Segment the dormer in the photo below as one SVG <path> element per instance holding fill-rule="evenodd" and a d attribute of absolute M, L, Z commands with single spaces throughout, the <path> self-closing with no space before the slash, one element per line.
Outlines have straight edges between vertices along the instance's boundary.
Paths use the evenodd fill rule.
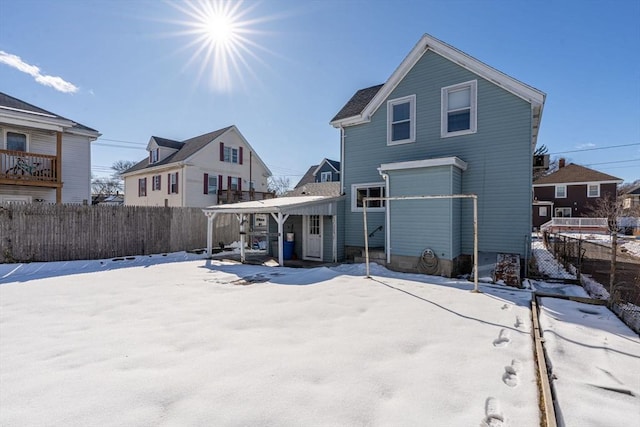
<path fill-rule="evenodd" d="M 149 158 L 148 160 L 150 165 L 158 163 L 162 161 L 178 151 L 182 147 L 183 143 L 181 142 L 153 136 L 152 135 L 146 148 L 149 153 Z"/>

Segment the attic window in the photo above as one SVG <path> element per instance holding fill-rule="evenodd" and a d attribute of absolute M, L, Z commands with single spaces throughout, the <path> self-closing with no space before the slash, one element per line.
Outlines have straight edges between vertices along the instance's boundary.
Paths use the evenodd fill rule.
<path fill-rule="evenodd" d="M 416 100 L 416 95 L 411 95 L 405 97 L 387 101 L 387 145 L 410 143 L 415 141 L 416 118 L 416 108 L 415 104 Z"/>
<path fill-rule="evenodd" d="M 154 163 L 158 162 L 159 158 L 159 148 L 158 148 L 151 150 L 149 156 L 149 163 Z"/>
<path fill-rule="evenodd" d="M 227 162 L 234 163 L 238 163 L 238 149 L 236 148 L 229 147 L 225 146 L 224 149 L 224 161 Z"/>
<path fill-rule="evenodd" d="M 321 182 L 331 182 L 332 180 L 332 173 L 329 171 L 325 172 L 321 172 Z"/>
<path fill-rule="evenodd" d="M 468 82 L 442 88 L 441 91 L 441 137 L 448 137 L 475 133 L 477 129 L 477 81 L 473 80 Z"/>

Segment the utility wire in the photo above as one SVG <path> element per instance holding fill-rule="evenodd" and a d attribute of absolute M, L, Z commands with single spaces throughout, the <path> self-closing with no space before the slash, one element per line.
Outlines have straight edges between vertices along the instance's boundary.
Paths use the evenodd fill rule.
<path fill-rule="evenodd" d="M 602 147 L 589 148 L 557 152 L 553 153 L 549 153 L 549 155 L 563 154 L 568 153 L 580 152 L 589 151 L 601 150 L 617 148 L 625 147 L 634 146 L 640 145 L 640 143 L 631 143 L 629 144 L 625 144 L 612 146 Z"/>
<path fill-rule="evenodd" d="M 605 162 L 595 163 L 586 164 L 585 166 L 603 165 L 606 164 L 614 164 L 631 162 L 640 161 L 640 158 L 636 159 L 624 160 Z"/>

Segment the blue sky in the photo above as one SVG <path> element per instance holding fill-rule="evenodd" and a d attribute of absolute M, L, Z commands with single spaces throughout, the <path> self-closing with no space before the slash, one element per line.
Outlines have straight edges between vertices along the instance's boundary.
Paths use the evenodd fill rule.
<path fill-rule="evenodd" d="M 92 171 L 103 176 L 115 160 L 139 160 L 147 156 L 144 147 L 152 135 L 182 140 L 235 123 L 276 176 L 289 176 L 293 185 L 309 167 L 325 158 L 339 159 L 339 132 L 327 124 L 356 90 L 384 82 L 424 33 L 428 33 L 507 74 L 545 92 L 547 96 L 538 144 L 547 145 L 550 153 L 633 182 L 640 175 L 640 0 L 577 1 L 493 0 L 454 1 L 337 1 L 269 0 L 234 3 L 244 39 L 241 64 L 222 81 L 212 79 L 212 70 L 224 77 L 222 61 L 207 61 L 195 34 L 188 34 L 197 22 L 183 2 L 123 0 L 102 1 L 58 0 L 0 0 L 0 90 L 16 97 L 99 130 L 103 136 L 92 148 Z"/>

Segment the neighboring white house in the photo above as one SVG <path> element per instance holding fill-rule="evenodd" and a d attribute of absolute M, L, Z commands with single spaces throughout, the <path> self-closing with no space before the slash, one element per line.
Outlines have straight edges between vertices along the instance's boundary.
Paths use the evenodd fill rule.
<path fill-rule="evenodd" d="M 178 141 L 152 136 L 147 146 L 149 156 L 122 174 L 125 181 L 125 205 L 158 206 L 202 207 L 241 201 L 257 200 L 274 197 L 267 189 L 271 172 L 236 127 L 232 125 L 212 132 L 182 141 Z"/>
<path fill-rule="evenodd" d="M 0 92 L 0 203 L 28 203 L 35 202 L 58 203 L 90 203 L 91 150 L 90 143 L 100 137 L 100 132 L 8 95 Z"/>

